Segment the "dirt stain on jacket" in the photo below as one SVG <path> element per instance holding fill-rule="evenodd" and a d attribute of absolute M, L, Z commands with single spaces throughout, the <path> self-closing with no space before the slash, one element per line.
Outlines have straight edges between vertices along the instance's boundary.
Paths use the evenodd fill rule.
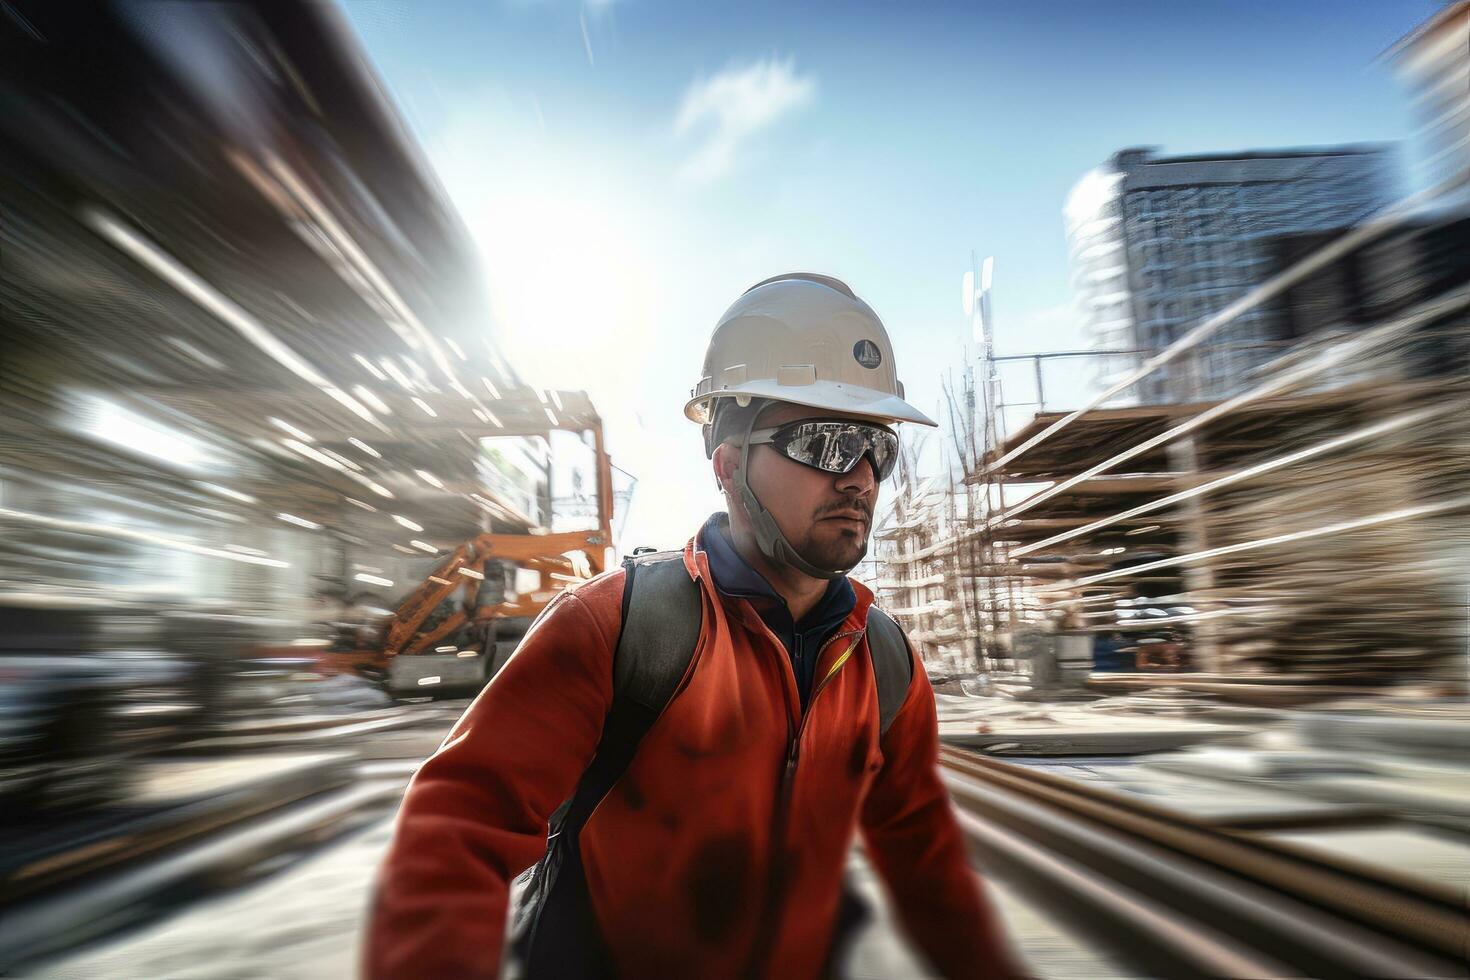
<path fill-rule="evenodd" d="M 741 917 L 748 899 L 749 869 L 754 859 L 753 848 L 745 836 L 728 836 L 714 839 L 701 847 L 693 860 L 689 882 L 694 924 L 698 938 L 706 944 L 721 941 Z"/>

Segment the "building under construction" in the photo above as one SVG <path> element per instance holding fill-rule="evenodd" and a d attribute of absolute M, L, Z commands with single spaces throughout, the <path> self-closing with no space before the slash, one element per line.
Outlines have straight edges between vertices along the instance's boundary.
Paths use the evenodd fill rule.
<path fill-rule="evenodd" d="M 897 505 L 880 530 L 878 585 L 920 643 L 933 674 L 1052 685 L 1070 665 L 1077 680 L 1101 657 L 1123 649 L 1127 662 L 1182 673 L 1170 683 L 1211 685 L 1225 678 L 1317 685 L 1316 697 L 1342 693 L 1345 685 L 1465 681 L 1470 556 L 1466 517 L 1470 435 L 1462 408 L 1470 392 L 1470 203 L 1452 181 L 1334 233 L 1276 235 L 1256 280 L 1224 296 L 1190 330 L 1153 336 L 1153 346 L 1129 347 L 1111 386 L 1078 411 L 1048 407 L 1042 381 L 1049 355 L 1033 355 L 1035 397 L 1005 393 L 1002 359 L 985 356 L 950 399 L 956 480 L 899 480 Z M 1094 684 L 1153 687 L 1159 679 L 1113 668 Z M 1245 343 L 1231 327 L 1243 316 L 1263 327 Z M 1049 653 L 1039 681 L 1032 657 L 1040 634 Z M 1223 357 L 1236 367 L 1225 381 L 1208 365 Z M 1021 400 L 1035 413 L 1010 431 Z M 1214 400 L 1185 396 L 1224 389 Z"/>

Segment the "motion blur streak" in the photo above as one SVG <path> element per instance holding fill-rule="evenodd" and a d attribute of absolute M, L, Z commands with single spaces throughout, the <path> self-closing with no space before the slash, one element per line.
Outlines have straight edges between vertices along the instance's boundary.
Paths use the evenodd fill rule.
<path fill-rule="evenodd" d="M 145 265 L 192 300 L 230 326 L 298 377 L 324 390 L 332 386 L 327 379 L 249 314 L 145 238 L 100 210 L 85 209 L 82 218 L 104 237 Z"/>
<path fill-rule="evenodd" d="M 170 549 L 245 563 L 278 568 L 289 568 L 289 563 L 264 556 L 223 549 L 208 548 L 179 538 L 100 523 L 67 520 L 0 507 L 0 518 L 18 521 L 41 527 L 129 540 L 147 544 L 158 545 Z"/>

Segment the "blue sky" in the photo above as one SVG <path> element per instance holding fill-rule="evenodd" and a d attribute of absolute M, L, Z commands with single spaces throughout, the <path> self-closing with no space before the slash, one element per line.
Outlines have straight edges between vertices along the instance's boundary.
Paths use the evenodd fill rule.
<path fill-rule="evenodd" d="M 912 400 L 932 414 L 940 397 L 939 376 L 958 365 L 968 324 L 960 308 L 960 279 L 972 250 L 995 257 L 996 345 L 1007 353 L 1062 349 L 1084 342 L 1071 317 L 1061 207 L 1073 182 L 1119 147 L 1153 144 L 1174 153 L 1405 139 L 1413 129 L 1404 93 L 1378 55 L 1437 8 L 1433 1 L 928 4 L 673 3 L 650 0 L 349 0 L 342 5 L 396 103 L 480 245 L 495 309 L 493 329 L 512 361 L 538 383 L 590 390 L 605 415 L 614 456 L 640 480 L 625 544 L 678 545 L 718 503 L 694 426 L 679 414 L 715 318 L 746 286 L 777 272 L 802 269 L 839 275 L 886 320 Z"/>

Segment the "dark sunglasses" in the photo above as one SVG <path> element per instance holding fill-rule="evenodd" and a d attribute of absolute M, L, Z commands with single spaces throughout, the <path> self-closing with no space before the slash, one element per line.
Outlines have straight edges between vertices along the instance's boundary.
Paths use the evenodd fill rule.
<path fill-rule="evenodd" d="M 766 444 L 793 461 L 833 474 L 849 473 L 865 456 L 869 456 L 876 480 L 880 482 L 888 477 L 896 465 L 898 454 L 898 437 L 894 432 L 882 426 L 845 420 L 803 420 L 776 427 L 757 429 L 750 432 L 750 445 Z"/>

